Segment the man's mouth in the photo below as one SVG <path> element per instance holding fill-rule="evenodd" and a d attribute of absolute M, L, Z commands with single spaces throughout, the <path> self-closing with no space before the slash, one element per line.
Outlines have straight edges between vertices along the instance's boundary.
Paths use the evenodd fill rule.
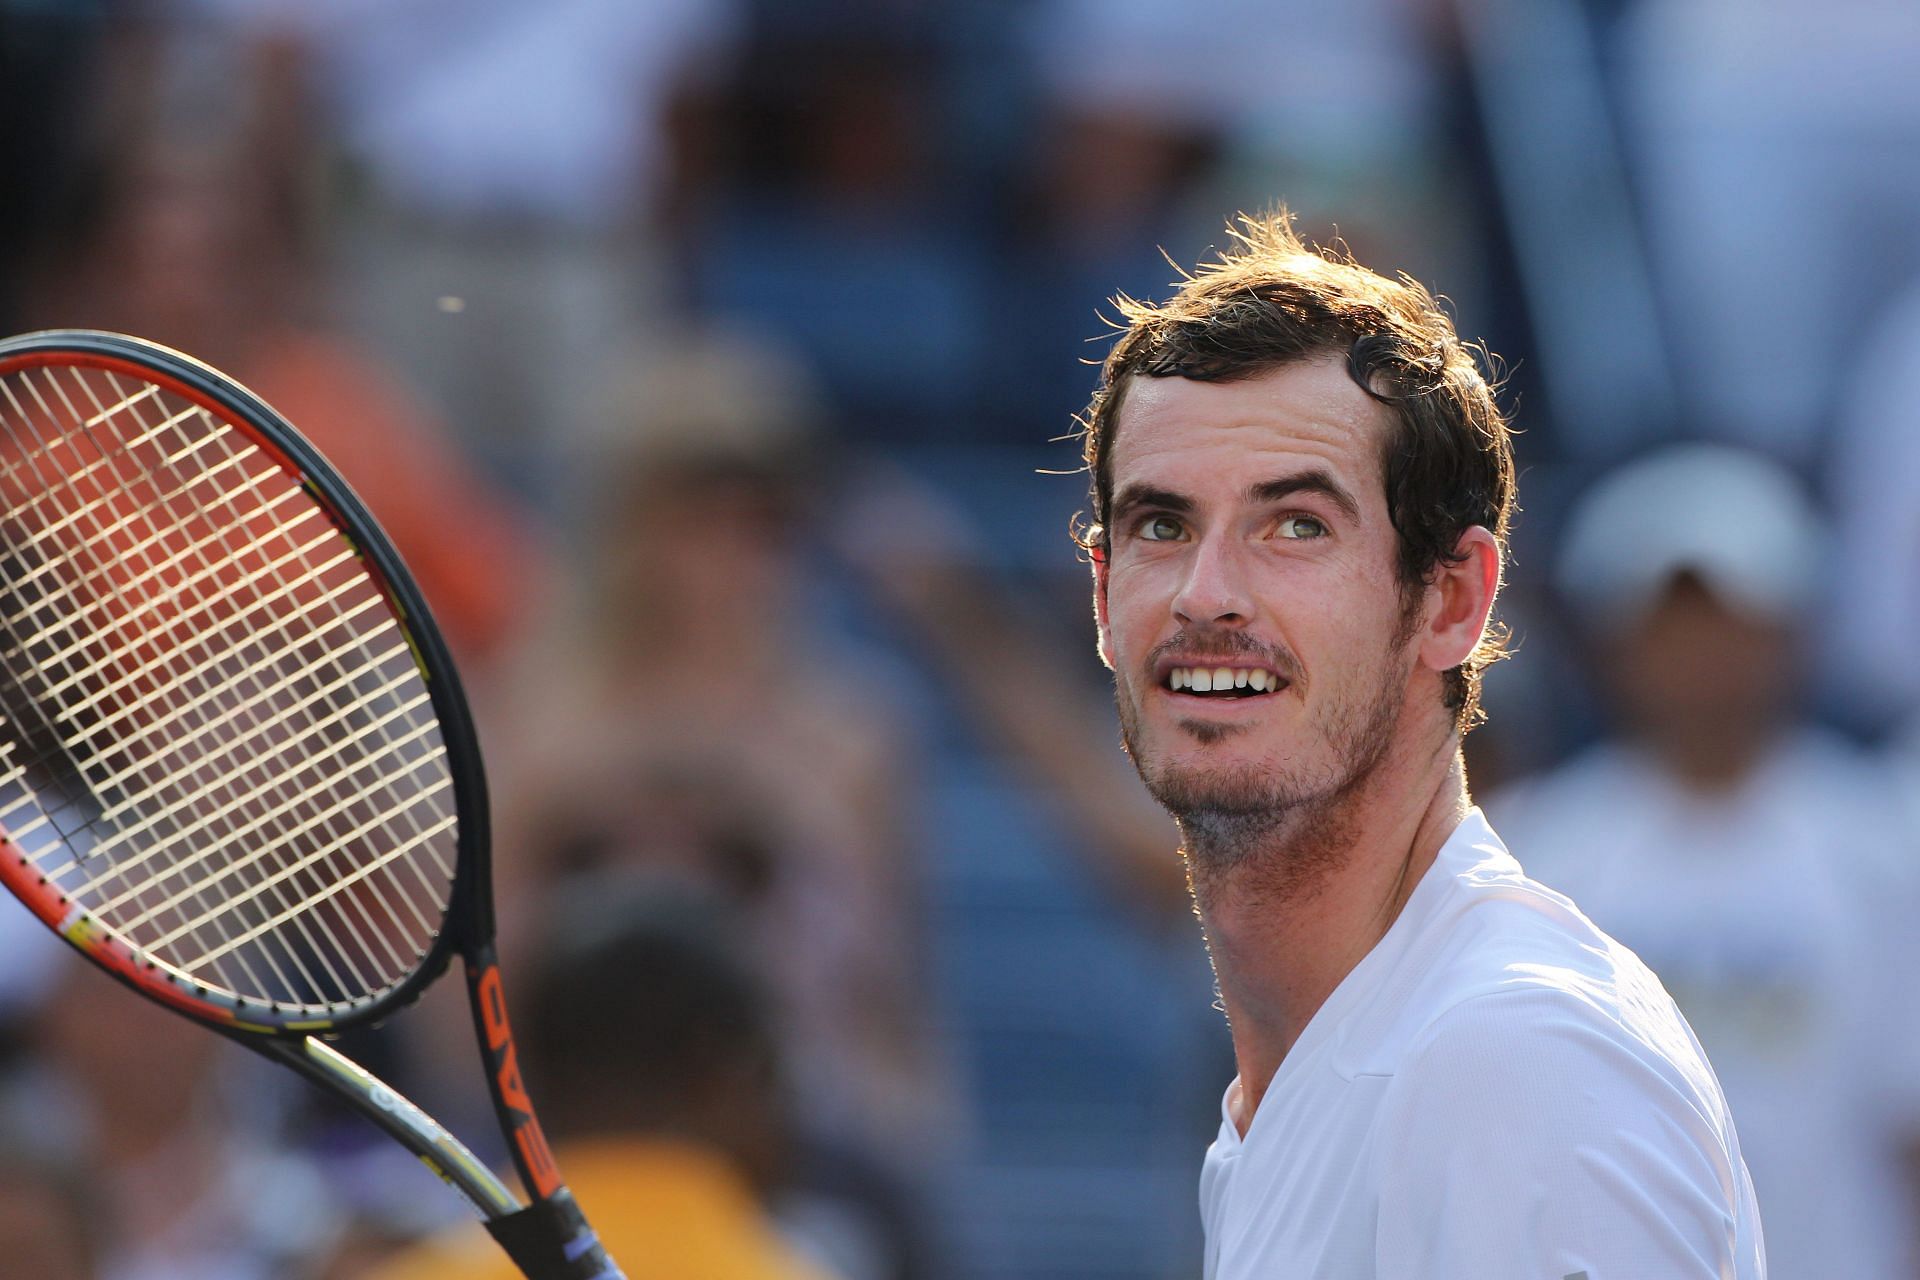
<path fill-rule="evenodd" d="M 1271 669 L 1258 667 L 1206 666 L 1171 667 L 1165 678 L 1164 687 L 1174 692 L 1210 698 L 1236 698 L 1259 697 L 1279 691 L 1287 683 Z"/>

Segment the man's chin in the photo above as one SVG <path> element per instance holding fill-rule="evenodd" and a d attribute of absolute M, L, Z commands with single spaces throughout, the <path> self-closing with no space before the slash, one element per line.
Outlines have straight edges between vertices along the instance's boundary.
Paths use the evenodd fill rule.
<path fill-rule="evenodd" d="M 1149 791 L 1159 803 L 1177 817 L 1201 812 L 1247 814 L 1269 812 L 1290 807 L 1290 790 L 1283 777 L 1268 765 L 1252 762 L 1163 762 L 1142 773 Z"/>
<path fill-rule="evenodd" d="M 1275 759 L 1274 745 L 1252 733 L 1256 725 L 1196 717 L 1179 718 L 1146 725 L 1124 696 L 1118 701 L 1124 747 L 1151 795 L 1176 818 L 1194 813 L 1251 814 L 1284 811 L 1297 803 L 1300 780 L 1285 759 Z"/>
<path fill-rule="evenodd" d="M 1248 730 L 1248 725 L 1206 720 L 1188 719 L 1177 722 L 1178 731 L 1193 742 L 1206 747 L 1244 735 Z"/>

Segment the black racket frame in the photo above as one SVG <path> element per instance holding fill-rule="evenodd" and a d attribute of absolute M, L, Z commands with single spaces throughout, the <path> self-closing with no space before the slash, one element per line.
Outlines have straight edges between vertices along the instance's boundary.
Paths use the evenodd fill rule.
<path fill-rule="evenodd" d="M 456 805 L 456 870 L 444 922 L 417 966 L 389 990 L 317 1028 L 280 1026 L 224 1016 L 221 1008 L 187 998 L 167 997 L 75 941 L 75 945 L 122 982 L 301 1074 L 349 1105 L 411 1151 L 475 1207 L 489 1231 L 531 1280 L 620 1280 L 621 1274 L 594 1236 L 558 1172 L 520 1076 L 497 965 L 487 786 L 476 731 L 451 654 L 404 562 L 370 510 L 326 459 L 294 426 L 251 390 L 191 356 L 145 339 L 95 329 L 45 330 L 0 340 L 0 376 L 33 366 L 90 367 L 142 378 L 211 408 L 280 458 L 346 536 L 383 590 L 410 640 L 439 725 Z M 525 1204 L 444 1128 L 397 1092 L 317 1039 L 382 1021 L 415 1001 L 445 972 L 456 952 L 462 957 L 475 1032 L 487 1070 L 489 1093 L 515 1168 L 532 1201 Z"/>

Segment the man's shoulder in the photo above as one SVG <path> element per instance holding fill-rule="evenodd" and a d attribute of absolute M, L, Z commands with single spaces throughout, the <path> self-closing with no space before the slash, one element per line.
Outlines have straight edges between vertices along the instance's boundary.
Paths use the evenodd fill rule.
<path fill-rule="evenodd" d="M 1399 1075 L 1458 1041 L 1477 1041 L 1523 1057 L 1575 1042 L 1616 1044 L 1621 1051 L 1668 1064 L 1710 1086 L 1711 1078 L 1689 1028 L 1657 977 L 1628 949 L 1597 928 L 1568 898 L 1512 869 L 1500 878 L 1483 880 L 1457 896 L 1452 909 L 1428 923 L 1427 935 L 1387 980 L 1367 1013 L 1347 1027 L 1342 1056 L 1354 1074 Z"/>
<path fill-rule="evenodd" d="M 1405 1042 L 1381 1096 L 1375 1157 L 1391 1161 L 1457 1161 L 1472 1153 L 1491 1181 L 1523 1186 L 1574 1158 L 1634 1169 L 1636 1179 L 1649 1184 L 1665 1176 L 1704 1191 L 1735 1185 L 1743 1175 L 1734 1123 L 1717 1080 L 1690 1028 L 1656 980 L 1642 968 L 1611 983 L 1595 983 L 1565 972 L 1516 970 L 1510 980 L 1439 1008 Z"/>
<path fill-rule="evenodd" d="M 1381 1274 L 1412 1274 L 1416 1262 L 1444 1275 L 1567 1275 L 1586 1259 L 1607 1275 L 1760 1275 L 1757 1216 L 1732 1119 L 1699 1046 L 1661 990 L 1632 981 L 1602 989 L 1561 975 L 1523 976 L 1439 1008 L 1405 1045 L 1393 1077 L 1383 1082 L 1366 1157 L 1366 1184 L 1379 1189 Z"/>
<path fill-rule="evenodd" d="M 1542 966 L 1516 966 L 1504 983 L 1471 993 L 1434 1012 L 1403 1042 L 1394 1073 L 1397 1086 L 1410 1090 L 1446 1089 L 1450 1082 L 1517 1096 L 1542 1085 L 1552 1092 L 1652 1096 L 1715 1115 L 1724 1114 L 1725 1102 L 1700 1046 L 1669 996 L 1649 972 L 1636 963 L 1611 981 L 1593 981 L 1590 975 Z"/>

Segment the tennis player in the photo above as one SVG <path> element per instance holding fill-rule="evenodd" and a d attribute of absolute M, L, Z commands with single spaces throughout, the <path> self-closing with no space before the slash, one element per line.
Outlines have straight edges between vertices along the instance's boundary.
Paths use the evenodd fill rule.
<path fill-rule="evenodd" d="M 1084 422 L 1095 522 L 1087 529 L 1100 653 L 1113 672 L 1125 745 L 1149 790 L 1175 817 L 1239 1067 L 1200 1180 L 1209 1280 L 1296 1277 L 1341 1280 L 1761 1280 L 1761 1226 L 1730 1114 L 1700 1046 L 1655 976 L 1561 896 L 1529 880 L 1469 798 L 1460 741 L 1477 718 L 1480 672 L 1503 648 L 1491 618 L 1514 497 L 1509 431 L 1473 355 L 1426 292 L 1302 244 L 1281 214 L 1241 220 L 1232 245 L 1161 306 L 1120 300 L 1125 324 Z"/>

